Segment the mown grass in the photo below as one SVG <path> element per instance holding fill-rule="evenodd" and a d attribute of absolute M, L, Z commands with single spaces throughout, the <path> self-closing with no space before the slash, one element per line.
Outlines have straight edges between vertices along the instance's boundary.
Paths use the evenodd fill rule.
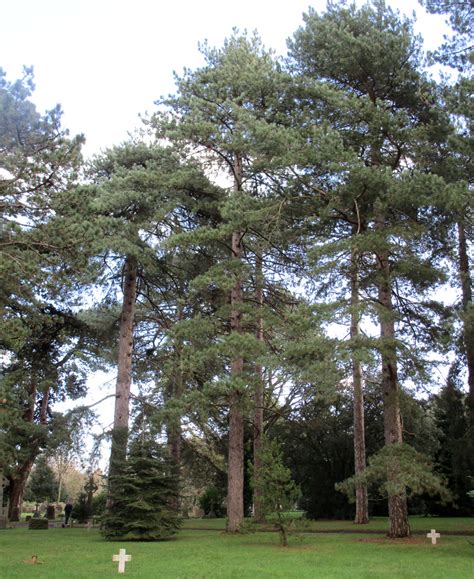
<path fill-rule="evenodd" d="M 301 521 L 304 530 L 308 532 L 321 532 L 325 531 L 336 532 L 376 532 L 384 533 L 388 531 L 389 527 L 388 519 L 383 517 L 377 517 L 370 520 L 367 525 L 355 525 L 352 521 L 334 520 L 329 520 Z M 442 533 L 474 533 L 474 517 L 445 518 L 439 517 L 425 517 L 417 516 L 415 517 L 410 517 L 410 526 L 413 533 L 424 533 L 428 532 L 433 528 Z M 184 521 L 183 529 L 224 530 L 226 523 L 226 519 L 190 519 Z M 270 529 L 272 525 L 262 525 L 260 529 Z M 296 517 L 297 521 L 301 517 Z"/>
<path fill-rule="evenodd" d="M 132 556 L 132 561 L 126 565 L 126 576 L 138 578 L 258 578 L 270 577 L 373 578 L 472 578 L 474 566 L 474 546 L 470 545 L 466 537 L 444 536 L 435 547 L 424 537 L 392 541 L 382 535 L 344 534 L 306 534 L 301 541 L 293 538 L 289 548 L 279 547 L 276 533 L 262 533 L 232 536 L 217 532 L 183 530 L 175 539 L 157 543 L 139 543 L 105 542 L 96 530 L 54 528 L 44 531 L 30 531 L 25 528 L 0 530 L 0 576 L 5 579 L 16 577 L 68 578 L 117 577 L 117 564 L 112 562 L 112 555 L 124 547 Z M 33 565 L 27 562 L 36 554 L 41 564 Z"/>

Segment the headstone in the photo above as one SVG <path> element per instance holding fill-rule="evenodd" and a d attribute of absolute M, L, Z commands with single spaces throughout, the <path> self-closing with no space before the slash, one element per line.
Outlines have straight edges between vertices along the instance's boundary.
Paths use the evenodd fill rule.
<path fill-rule="evenodd" d="M 40 518 L 32 518 L 29 522 L 28 526 L 29 530 L 47 530 L 49 527 L 49 523 L 48 519 Z"/>
<path fill-rule="evenodd" d="M 437 539 L 440 538 L 440 533 L 438 533 L 434 530 L 436 529 L 431 529 L 431 532 L 426 534 L 427 538 L 431 538 L 431 541 L 433 545 L 436 545 L 437 543 Z"/>
<path fill-rule="evenodd" d="M 132 559 L 131 555 L 127 555 L 125 549 L 119 549 L 119 554 L 117 555 L 113 555 L 113 561 L 119 563 L 118 568 L 118 572 L 120 573 L 124 573 L 125 571 L 125 563 L 129 561 Z"/>
<path fill-rule="evenodd" d="M 46 514 L 46 518 L 49 520 L 54 520 L 55 518 L 55 506 L 53 505 L 48 505 L 47 507 Z"/>

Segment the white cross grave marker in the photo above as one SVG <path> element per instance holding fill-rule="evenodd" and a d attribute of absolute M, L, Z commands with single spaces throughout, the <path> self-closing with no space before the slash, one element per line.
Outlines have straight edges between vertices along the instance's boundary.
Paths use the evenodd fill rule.
<path fill-rule="evenodd" d="M 437 545 L 436 541 L 439 537 L 440 539 L 440 533 L 438 533 L 434 530 L 436 529 L 431 529 L 431 532 L 426 534 L 427 538 L 431 538 L 431 541 L 433 545 Z"/>
<path fill-rule="evenodd" d="M 120 573 L 124 573 L 125 571 L 125 562 L 131 561 L 132 557 L 131 555 L 127 555 L 125 549 L 119 549 L 119 554 L 117 555 L 113 555 L 113 561 L 119 563 L 118 568 L 118 572 Z"/>

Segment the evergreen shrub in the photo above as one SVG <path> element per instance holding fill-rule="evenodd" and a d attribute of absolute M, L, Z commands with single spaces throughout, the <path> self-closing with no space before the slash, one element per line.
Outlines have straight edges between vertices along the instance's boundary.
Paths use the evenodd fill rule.
<path fill-rule="evenodd" d="M 221 491 L 215 487 L 208 487 L 200 498 L 199 503 L 200 507 L 204 512 L 205 517 L 211 518 L 215 517 L 220 518 L 224 516 L 224 512 L 223 501 L 224 497 L 222 491 Z"/>
<path fill-rule="evenodd" d="M 181 521 L 173 505 L 176 505 L 179 494 L 179 483 L 176 467 L 169 458 L 164 450 L 153 441 L 139 440 L 132 445 L 129 457 L 120 473 L 109 480 L 111 505 L 102 518 L 101 532 L 107 540 L 136 541 L 154 541 L 169 538 L 179 530 Z"/>

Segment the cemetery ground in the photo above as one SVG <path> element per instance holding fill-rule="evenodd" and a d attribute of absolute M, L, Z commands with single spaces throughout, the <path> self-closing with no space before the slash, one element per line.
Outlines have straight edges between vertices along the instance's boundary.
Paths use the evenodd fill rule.
<path fill-rule="evenodd" d="M 223 532 L 225 521 L 221 519 L 185 521 L 182 531 L 173 539 L 161 542 L 106 542 L 97 529 L 52 527 L 46 531 L 32 531 L 22 527 L 0 531 L 0 574 L 1 578 L 20 577 L 66 578 L 73 577 L 112 577 L 118 575 L 117 564 L 112 561 L 112 556 L 124 548 L 133 557 L 126 565 L 125 575 L 138 578 L 257 578 L 261 577 L 382 578 L 472 578 L 474 572 L 474 519 L 449 519 L 416 517 L 410 520 L 414 535 L 407 540 L 391 540 L 386 537 L 387 520 L 375 519 L 361 531 L 349 521 L 312 521 L 301 535 L 291 537 L 289 548 L 280 547 L 277 533 L 264 530 L 253 534 L 228 535 Z M 436 545 L 432 545 L 426 534 L 432 527 L 442 534 Z M 33 556 L 37 556 L 37 563 L 33 563 Z"/>

